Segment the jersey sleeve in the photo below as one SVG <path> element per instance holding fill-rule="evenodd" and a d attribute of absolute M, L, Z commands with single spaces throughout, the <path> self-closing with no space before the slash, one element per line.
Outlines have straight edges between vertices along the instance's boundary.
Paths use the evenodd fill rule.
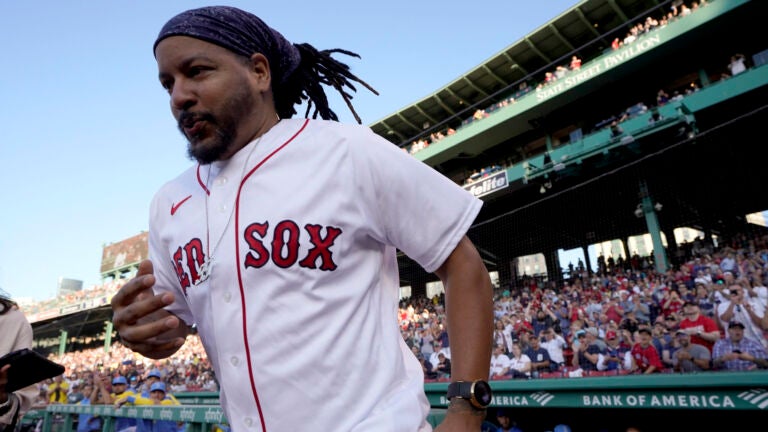
<path fill-rule="evenodd" d="M 164 226 L 169 222 L 167 213 L 160 210 L 170 208 L 171 204 L 169 199 L 165 198 L 164 187 L 155 195 L 150 206 L 149 235 L 149 257 L 153 264 L 154 275 L 156 280 L 153 290 L 156 294 L 168 292 L 174 294 L 174 302 L 164 308 L 169 312 L 173 313 L 188 325 L 194 324 L 194 319 L 183 292 L 180 287 L 170 256 L 168 244 L 163 239 Z"/>
<path fill-rule="evenodd" d="M 480 210 L 482 202 L 448 178 L 373 132 L 368 127 L 350 127 L 351 132 L 347 145 L 351 159 L 358 204 L 365 218 L 371 222 L 371 235 L 381 242 L 396 247 L 419 264 L 428 272 L 433 272 L 439 268 L 469 229 Z"/>

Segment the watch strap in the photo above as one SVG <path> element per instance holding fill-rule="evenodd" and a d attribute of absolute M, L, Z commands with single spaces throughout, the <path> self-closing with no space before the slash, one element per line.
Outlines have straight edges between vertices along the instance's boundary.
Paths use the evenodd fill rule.
<path fill-rule="evenodd" d="M 486 405 L 477 396 L 477 392 L 478 386 L 485 388 L 489 392 L 488 384 L 484 381 L 480 380 L 474 381 L 457 381 L 449 384 L 447 394 L 447 398 L 449 401 L 454 398 L 460 398 L 465 400 L 469 403 L 471 407 L 477 410 L 486 410 Z"/>
<path fill-rule="evenodd" d="M 464 381 L 457 381 L 449 384 L 447 394 L 447 399 L 450 400 L 455 397 L 458 397 L 469 400 L 471 395 L 472 382 Z"/>

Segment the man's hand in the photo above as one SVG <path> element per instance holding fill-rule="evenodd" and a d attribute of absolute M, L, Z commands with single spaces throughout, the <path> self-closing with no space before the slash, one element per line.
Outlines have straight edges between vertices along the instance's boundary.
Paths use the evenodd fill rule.
<path fill-rule="evenodd" d="M 113 322 L 122 340 L 123 344 L 147 357 L 156 359 L 168 357 L 174 353 L 183 345 L 185 338 L 188 333 L 188 327 L 177 317 L 162 308 L 174 302 L 174 296 L 170 293 L 155 295 L 151 288 L 155 282 L 151 260 L 146 260 L 140 263 L 136 277 L 123 286 L 113 298 L 111 303 L 113 311 Z"/>

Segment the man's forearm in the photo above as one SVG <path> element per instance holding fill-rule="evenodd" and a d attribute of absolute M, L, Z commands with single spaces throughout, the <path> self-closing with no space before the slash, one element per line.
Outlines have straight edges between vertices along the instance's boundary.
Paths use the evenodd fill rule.
<path fill-rule="evenodd" d="M 479 379 L 487 379 L 491 357 L 493 326 L 493 297 L 489 275 L 478 253 L 468 238 L 464 237 L 437 272 L 444 284 L 446 292 L 446 307 L 449 337 L 452 357 L 452 381 L 471 381 Z"/>

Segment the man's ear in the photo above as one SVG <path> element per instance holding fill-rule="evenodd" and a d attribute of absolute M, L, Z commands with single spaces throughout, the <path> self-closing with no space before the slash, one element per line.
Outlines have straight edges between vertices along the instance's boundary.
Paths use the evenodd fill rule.
<path fill-rule="evenodd" d="M 256 87 L 260 91 L 264 91 L 271 90 L 271 72 L 269 62 L 263 54 L 259 53 L 254 53 L 250 58 L 250 75 Z"/>

